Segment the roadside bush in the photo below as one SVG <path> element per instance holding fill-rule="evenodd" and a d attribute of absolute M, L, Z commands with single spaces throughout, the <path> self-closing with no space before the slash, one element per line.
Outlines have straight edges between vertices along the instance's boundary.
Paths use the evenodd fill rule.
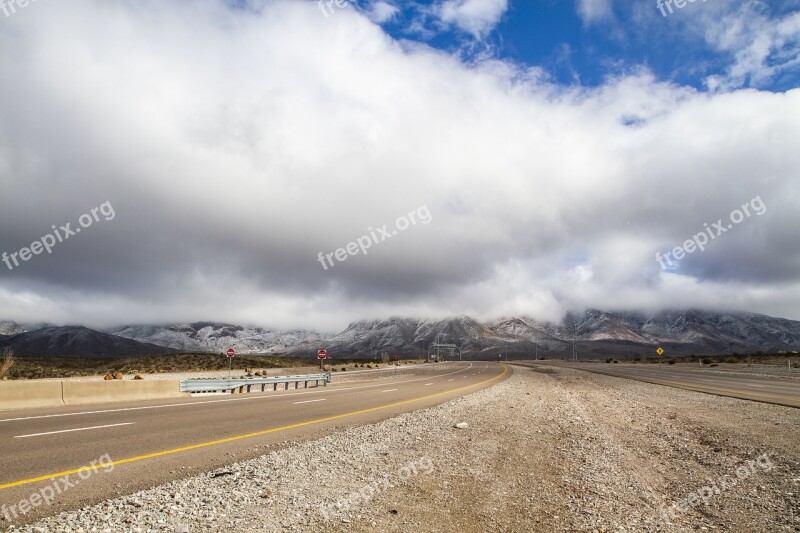
<path fill-rule="evenodd" d="M 614 361 L 613 359 L 613 363 L 615 364 L 619 363 L 619 361 L 615 359 Z"/>
<path fill-rule="evenodd" d="M 720 366 L 716 363 L 712 363 L 711 365 L 710 363 L 710 367 L 716 367 Z"/>
<path fill-rule="evenodd" d="M 672 365 L 676 364 L 677 361 L 674 359 L 669 359 L 667 362 L 668 365 Z"/>
<path fill-rule="evenodd" d="M 13 351 L 10 347 L 6 347 L 3 351 L 3 355 L 2 362 L 0 362 L 0 379 L 4 379 L 10 369 L 14 363 Z"/>
<path fill-rule="evenodd" d="M 612 359 L 610 358 L 606 358 L 605 361 L 605 363 L 611 363 L 612 361 Z"/>
<path fill-rule="evenodd" d="M 347 371 L 347 368 L 346 367 L 342 367 L 341 370 L 343 372 Z"/>
<path fill-rule="evenodd" d="M 730 356 L 732 357 L 728 357 L 725 361 L 726 363 L 730 363 L 737 364 L 741 362 L 740 358 L 737 356 Z"/>
<path fill-rule="evenodd" d="M 707 364 L 709 365 L 713 363 L 713 360 L 712 360 L 708 358 L 703 358 L 701 362 L 703 363 L 701 364 Z"/>

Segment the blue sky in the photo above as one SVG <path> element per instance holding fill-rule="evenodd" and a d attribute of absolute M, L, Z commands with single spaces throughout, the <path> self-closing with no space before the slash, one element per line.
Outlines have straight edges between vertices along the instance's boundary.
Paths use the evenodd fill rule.
<path fill-rule="evenodd" d="M 726 78 L 744 59 L 736 55 L 748 55 L 755 76 L 744 75 L 726 88 L 750 87 L 773 91 L 784 91 L 800 84 L 800 66 L 797 62 L 799 1 L 794 0 L 769 2 L 710 0 L 687 3 L 681 8 L 661 2 L 664 15 L 654 0 L 463 0 L 431 2 L 390 2 L 397 12 L 381 24 L 392 37 L 422 42 L 468 59 L 492 57 L 542 69 L 556 83 L 596 87 L 610 77 L 624 75 L 635 69 L 647 69 L 659 79 L 704 90 L 716 89 L 707 82 L 711 76 Z M 756 38 L 767 39 L 766 50 L 750 48 Z M 443 6 L 452 5 L 452 16 L 443 16 Z M 362 9 L 372 10 L 375 3 L 361 3 Z"/>

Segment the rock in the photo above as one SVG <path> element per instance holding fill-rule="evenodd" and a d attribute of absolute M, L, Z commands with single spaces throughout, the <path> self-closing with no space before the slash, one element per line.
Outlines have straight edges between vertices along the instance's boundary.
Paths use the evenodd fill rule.
<path fill-rule="evenodd" d="M 109 373 L 110 374 L 106 374 L 103 379 L 106 381 L 109 381 L 114 379 L 114 377 L 113 375 Z"/>
<path fill-rule="evenodd" d="M 141 375 L 137 374 L 132 378 L 135 380 L 142 380 L 144 379 Z"/>
<path fill-rule="evenodd" d="M 113 375 L 113 379 L 118 380 L 123 380 L 125 375 L 120 372 L 118 372 Z"/>
<path fill-rule="evenodd" d="M 459 429 L 467 429 L 469 426 L 469 424 L 465 422 L 458 422 L 452 427 Z"/>

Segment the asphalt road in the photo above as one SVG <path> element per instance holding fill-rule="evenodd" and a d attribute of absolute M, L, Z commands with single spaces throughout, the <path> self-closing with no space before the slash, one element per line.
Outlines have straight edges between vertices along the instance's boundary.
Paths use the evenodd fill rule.
<path fill-rule="evenodd" d="M 800 380 L 796 379 L 718 372 L 712 372 L 709 367 L 697 367 L 691 368 L 685 365 L 611 365 L 599 363 L 570 363 L 548 362 L 548 363 L 602 374 L 695 391 L 798 408 L 800 404 Z"/>
<path fill-rule="evenodd" d="M 0 413 L 0 506 L 0 524 L 7 513 L 14 523 L 28 522 L 38 517 L 96 502 L 108 497 L 125 494 L 260 455 L 288 442 L 315 438 L 339 428 L 386 419 L 401 413 L 437 404 L 497 383 L 510 375 L 511 369 L 496 363 L 465 362 L 440 365 L 434 370 L 429 365 L 391 375 L 384 373 L 380 379 L 337 384 L 337 379 L 328 387 L 238 395 L 200 397 L 184 400 L 108 404 L 92 407 L 42 409 Z M 46 504 L 31 495 L 45 490 L 48 485 L 62 491 Z M 22 499 L 39 503 L 24 515 L 19 512 Z M 333 460 L 348 450 L 319 450 Z M 97 470 L 77 472 L 93 461 L 105 466 Z M 9 511 L 10 505 L 16 505 L 17 518 Z M 109 458 L 114 461 L 113 469 L 107 463 Z"/>

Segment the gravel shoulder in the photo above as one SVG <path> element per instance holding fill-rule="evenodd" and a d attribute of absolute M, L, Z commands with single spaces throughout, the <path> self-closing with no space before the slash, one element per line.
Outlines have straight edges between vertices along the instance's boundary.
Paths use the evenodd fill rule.
<path fill-rule="evenodd" d="M 762 532 L 800 531 L 800 410 L 697 393 L 563 368 L 540 366 L 515 369 L 511 378 L 488 389 L 427 409 L 415 411 L 375 424 L 349 428 L 317 440 L 300 443 L 202 475 L 183 479 L 73 512 L 67 512 L 12 531 L 394 531 L 659 531 L 670 532 L 704 530 Z M 698 502 L 698 492 L 716 481 L 717 489 Z M 736 481 L 724 487 L 719 480 Z M 467 428 L 453 427 L 463 421 Z"/>

